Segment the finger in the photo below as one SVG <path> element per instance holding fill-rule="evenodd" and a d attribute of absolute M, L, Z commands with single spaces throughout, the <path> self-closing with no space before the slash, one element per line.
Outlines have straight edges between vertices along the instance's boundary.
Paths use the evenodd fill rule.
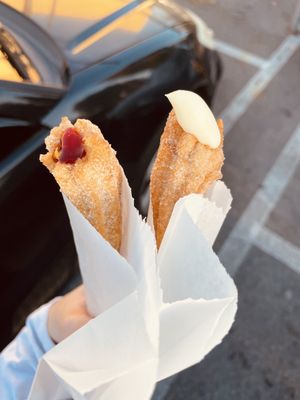
<path fill-rule="evenodd" d="M 87 314 L 83 314 L 79 315 L 73 316 L 69 319 L 69 321 L 64 337 L 65 335 L 65 337 L 70 335 L 88 323 L 91 319 L 91 317 Z"/>

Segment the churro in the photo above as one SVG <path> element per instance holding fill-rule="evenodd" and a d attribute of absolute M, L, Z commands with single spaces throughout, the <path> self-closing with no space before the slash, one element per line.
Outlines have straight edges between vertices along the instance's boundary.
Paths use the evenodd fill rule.
<path fill-rule="evenodd" d="M 45 142 L 48 153 L 40 156 L 40 160 L 50 171 L 59 185 L 61 190 L 83 215 L 94 227 L 115 249 L 119 250 L 121 242 L 121 193 L 122 171 L 114 151 L 104 138 L 99 128 L 86 119 L 78 119 L 73 126 L 67 117 L 63 117 L 59 126 L 52 129 Z"/>
<path fill-rule="evenodd" d="M 155 162 L 153 168 L 150 181 L 150 191 L 153 216 L 153 222 L 155 231 L 157 246 L 159 248 L 172 213 L 175 203 L 182 197 L 194 193 L 204 193 L 214 181 L 222 177 L 221 169 L 224 159 L 223 148 L 223 123 L 218 119 L 217 126 L 219 138 L 213 141 L 214 148 L 209 145 L 201 143 L 196 135 L 186 132 L 178 122 L 174 110 L 172 110 L 169 115 L 164 131 L 161 137 L 160 144 Z M 189 118 L 193 118 L 192 112 Z"/>

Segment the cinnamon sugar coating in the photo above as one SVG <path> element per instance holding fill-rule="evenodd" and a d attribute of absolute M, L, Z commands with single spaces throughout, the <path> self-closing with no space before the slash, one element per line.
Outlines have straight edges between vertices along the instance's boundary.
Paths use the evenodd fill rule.
<path fill-rule="evenodd" d="M 118 251 L 121 243 L 121 189 L 122 179 L 121 168 L 115 154 L 115 152 L 104 138 L 98 127 L 87 120 L 83 119 L 78 119 L 74 125 L 75 130 L 82 136 L 85 152 L 85 156 L 76 160 L 73 164 L 69 164 L 58 161 L 54 155 L 57 148 L 60 146 L 61 138 L 65 131 L 73 126 L 67 117 L 63 117 L 59 126 L 52 129 L 45 142 L 48 153 L 40 156 L 40 160 L 49 170 L 53 175 L 59 185 L 61 190 L 83 215 L 106 240 Z"/>
<path fill-rule="evenodd" d="M 157 246 L 159 248 L 173 210 L 175 204 L 180 198 L 192 193 L 204 193 L 214 181 L 222 178 L 221 169 L 224 161 L 223 146 L 223 124 L 221 119 L 217 121 L 221 136 L 221 142 L 218 148 L 214 149 L 199 142 L 194 135 L 184 132 L 177 120 L 173 109 L 169 114 L 164 131 L 161 137 L 160 144 L 156 160 L 153 167 L 150 182 L 150 191 L 153 214 L 153 220 L 155 231 Z"/>

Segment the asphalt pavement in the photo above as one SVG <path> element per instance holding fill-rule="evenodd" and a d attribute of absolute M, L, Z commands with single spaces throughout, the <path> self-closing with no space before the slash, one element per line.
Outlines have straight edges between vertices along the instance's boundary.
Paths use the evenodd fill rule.
<path fill-rule="evenodd" d="M 297 1 L 245 0 L 221 0 L 213 2 L 191 0 L 178 2 L 198 14 L 215 31 L 216 47 L 222 57 L 224 71 L 215 100 L 214 111 L 224 119 L 226 135 L 225 140 L 225 153 L 224 180 L 231 189 L 234 199 L 233 205 L 215 245 L 215 249 L 224 265 L 236 281 L 239 292 L 239 307 L 235 323 L 228 336 L 200 363 L 159 384 L 152 399 L 158 400 L 277 400 L 300 399 L 300 172 L 300 36 L 293 25 L 297 19 Z"/>

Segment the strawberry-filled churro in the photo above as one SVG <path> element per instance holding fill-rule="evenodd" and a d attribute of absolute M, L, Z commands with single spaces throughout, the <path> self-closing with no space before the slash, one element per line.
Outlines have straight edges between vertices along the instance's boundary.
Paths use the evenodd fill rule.
<path fill-rule="evenodd" d="M 74 125 L 64 116 L 59 126 L 53 128 L 45 141 L 48 153 L 40 156 L 40 160 L 54 176 L 61 190 L 83 215 L 94 227 L 115 249 L 119 250 L 121 242 L 121 193 L 122 171 L 114 151 L 104 138 L 99 128 L 86 119 L 78 119 Z"/>

